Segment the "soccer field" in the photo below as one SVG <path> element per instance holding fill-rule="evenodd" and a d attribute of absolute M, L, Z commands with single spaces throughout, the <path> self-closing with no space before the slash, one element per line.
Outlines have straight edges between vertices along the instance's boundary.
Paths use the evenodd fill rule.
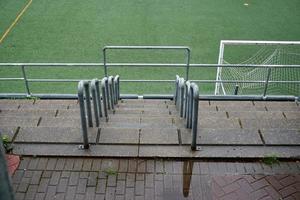
<path fill-rule="evenodd" d="M 192 49 L 191 63 L 217 63 L 219 43 L 221 39 L 259 40 L 300 40 L 300 0 L 294 0 L 192 0 L 88 0 L 31 0 L 0 0 L 0 39 L 11 26 L 9 32 L 0 44 L 0 62 L 19 62 L 23 63 L 30 62 L 64 62 L 68 63 L 75 62 L 103 62 L 101 49 L 107 45 L 181 45 L 188 46 Z M 161 52 L 117 51 L 109 56 L 109 62 L 146 62 L 185 63 L 183 53 L 175 52 Z M 28 78 L 62 78 L 83 79 L 102 78 L 104 69 L 96 68 L 39 68 L 27 68 Z M 184 69 L 176 68 L 131 68 L 114 68 L 108 72 L 114 74 L 119 73 L 122 79 L 175 79 L 175 74 L 184 74 Z M 121 93 L 170 93 L 173 85 L 150 84 L 121 84 Z M 75 93 L 77 87 L 75 83 L 52 83 L 31 83 L 32 93 L 53 92 Z M 215 79 L 217 69 L 192 69 L 190 79 Z M 23 82 L 0 82 L 0 92 L 24 92 Z M 14 68 L 0 68 L 0 77 L 21 77 L 21 71 Z M 212 94 L 214 90 L 214 84 L 202 84 L 199 92 Z M 11 27 L 17 17 L 27 5 L 27 9 L 19 16 L 19 20 Z"/>

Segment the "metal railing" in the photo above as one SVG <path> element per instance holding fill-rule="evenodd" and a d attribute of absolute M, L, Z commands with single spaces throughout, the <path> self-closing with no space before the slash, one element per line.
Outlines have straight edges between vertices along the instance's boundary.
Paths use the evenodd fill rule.
<path fill-rule="evenodd" d="M 80 110 L 81 126 L 83 137 L 83 145 L 79 147 L 85 149 L 89 148 L 88 136 L 88 132 L 87 121 L 89 127 L 93 127 L 92 110 L 91 105 L 91 101 L 93 102 L 93 106 L 95 122 L 96 127 L 100 127 L 100 118 L 104 116 L 107 123 L 108 119 L 108 102 L 111 102 L 112 110 L 114 105 L 118 103 L 119 95 L 120 97 L 119 90 L 119 77 L 118 74 L 115 78 L 112 76 L 108 78 L 104 77 L 101 81 L 102 99 L 101 97 L 99 85 L 99 80 L 94 78 L 91 82 L 83 80 L 79 81 L 78 86 L 78 97 Z M 104 114 L 102 114 L 102 100 L 103 102 L 103 110 Z M 90 94 L 90 90 L 92 95 L 92 100 Z M 106 89 L 108 85 L 109 90 Z M 114 84 L 110 84 L 111 81 Z"/>
<path fill-rule="evenodd" d="M 197 84 L 193 83 L 190 83 L 190 81 L 186 81 L 182 78 L 180 78 L 177 74 L 176 77 L 176 82 L 175 80 L 176 88 L 174 97 L 176 106 L 180 113 L 180 117 L 186 118 L 186 128 L 192 129 L 192 134 L 191 149 L 196 151 L 197 147 L 197 128 L 198 118 L 199 96 L 199 90 Z"/>
<path fill-rule="evenodd" d="M 247 68 L 267 68 L 269 72 L 274 69 L 281 68 L 290 68 L 300 70 L 300 65 L 264 65 L 242 64 L 191 64 L 190 61 L 191 51 L 189 47 L 181 46 L 107 46 L 103 48 L 104 63 L 0 63 L 0 67 L 19 67 L 22 73 L 22 77 L 6 77 L 0 78 L 0 81 L 23 81 L 25 88 L 25 93 L 0 93 L 0 98 L 9 98 L 28 97 L 33 96 L 41 98 L 77 98 L 77 95 L 73 94 L 56 94 L 52 93 L 48 94 L 36 94 L 31 91 L 30 83 L 42 82 L 57 83 L 70 83 L 79 81 L 82 79 L 56 79 L 34 78 L 29 78 L 26 69 L 30 67 L 68 67 L 72 68 L 79 67 L 99 67 L 99 71 L 104 69 L 104 74 L 109 78 L 108 69 L 110 67 L 167 67 L 172 68 L 177 67 L 185 69 L 185 80 L 187 80 L 198 83 L 232 83 L 236 84 L 245 83 L 261 83 L 265 85 L 262 94 L 254 95 L 205 95 L 201 94 L 199 98 L 201 100 L 294 100 L 299 100 L 299 95 L 267 95 L 268 88 L 271 83 L 294 84 L 300 84 L 300 80 L 270 80 L 270 76 L 266 76 L 266 80 L 255 80 L 251 81 L 241 80 L 201 80 L 197 79 L 191 80 L 189 76 L 190 72 L 190 68 L 202 68 L 233 67 L 240 68 L 238 67 Z M 185 63 L 107 63 L 107 50 L 120 49 L 129 50 L 138 49 L 179 50 L 183 50 L 186 52 Z M 128 79 L 126 80 L 120 80 L 120 82 L 133 82 L 138 83 L 142 82 L 151 83 L 173 83 L 175 80 L 156 80 L 134 79 Z M 141 95 L 145 98 L 173 98 L 173 95 Z M 118 98 L 138 98 L 138 95 L 122 95 Z M 111 102 L 107 101 L 108 108 L 112 107 Z M 106 86 L 107 91 L 109 90 L 108 85 Z M 114 86 L 113 82 L 110 83 Z"/>

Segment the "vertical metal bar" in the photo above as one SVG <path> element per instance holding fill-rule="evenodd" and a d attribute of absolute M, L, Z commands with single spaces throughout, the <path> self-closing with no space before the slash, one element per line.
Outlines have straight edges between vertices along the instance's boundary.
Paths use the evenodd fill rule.
<path fill-rule="evenodd" d="M 85 81 L 84 82 L 85 98 L 86 107 L 87 111 L 88 123 L 89 127 L 93 127 L 92 116 L 91 106 L 90 97 L 90 93 L 89 82 Z"/>
<path fill-rule="evenodd" d="M 114 81 L 115 96 L 115 104 L 118 104 L 119 96 L 120 96 L 119 93 L 119 75 L 116 75 Z"/>
<path fill-rule="evenodd" d="M 190 59 L 190 49 L 188 48 L 186 49 L 187 53 L 187 56 L 186 65 L 187 63 L 186 68 L 186 81 L 190 80 L 189 79 L 189 73 Z"/>
<path fill-rule="evenodd" d="M 81 127 L 82 128 L 83 140 L 83 145 L 84 149 L 88 149 L 89 147 L 88 137 L 88 133 L 86 119 L 85 105 L 84 100 L 84 81 L 80 81 L 78 85 L 78 97 L 80 109 Z"/>
<path fill-rule="evenodd" d="M 105 81 L 105 85 L 106 97 L 106 101 L 108 110 L 110 110 L 111 109 L 109 95 L 109 88 L 108 81 L 108 77 L 106 77 Z"/>
<path fill-rule="evenodd" d="M 234 95 L 238 95 L 239 85 L 237 83 L 235 86 Z"/>
<path fill-rule="evenodd" d="M 106 47 L 104 47 L 103 50 L 103 57 L 104 69 L 104 73 L 105 77 L 108 77 L 107 69 L 106 60 Z"/>
<path fill-rule="evenodd" d="M 26 74 L 25 70 L 25 66 L 23 64 L 21 67 L 24 80 L 26 90 L 27 94 L 27 96 L 30 96 L 31 95 L 29 86 Z"/>
<path fill-rule="evenodd" d="M 98 104 L 98 111 L 100 119 L 102 116 L 103 118 L 102 111 L 101 99 L 99 85 L 99 81 L 97 78 L 95 82 L 96 90 L 96 97 Z"/>
<path fill-rule="evenodd" d="M 96 91 L 96 81 L 98 80 L 94 79 L 91 82 L 91 89 L 92 97 L 94 112 L 95 122 L 97 127 L 99 127 L 99 119 L 98 104 L 97 96 Z"/>
<path fill-rule="evenodd" d="M 179 75 L 176 75 L 175 84 L 175 91 L 174 98 L 175 106 L 177 103 L 178 90 L 179 78 L 180 78 Z"/>
<path fill-rule="evenodd" d="M 221 40 L 219 49 L 219 53 L 218 64 L 222 64 L 223 63 L 224 55 L 224 44 L 222 40 Z M 220 78 L 219 78 L 221 75 L 222 71 L 222 67 L 217 66 L 219 67 L 217 67 L 216 81 L 220 80 Z M 224 84 L 222 83 L 216 82 L 215 85 L 215 95 L 218 95 L 219 93 L 220 88 L 220 84 Z M 226 95 L 225 93 L 224 95 Z"/>
<path fill-rule="evenodd" d="M 180 105 L 180 117 L 183 117 L 184 99 L 184 86 L 185 82 L 183 78 L 181 78 L 179 82 L 179 89 Z"/>
<path fill-rule="evenodd" d="M 192 126 L 191 124 L 192 132 L 192 139 L 191 148 L 192 150 L 196 150 L 197 142 L 197 133 L 198 117 L 199 99 L 199 91 L 198 86 L 194 83 L 191 84 L 191 89 L 193 92 L 192 91 L 193 97 L 192 95 L 193 103 L 192 120 Z"/>
<path fill-rule="evenodd" d="M 109 92 L 108 91 L 109 100 L 108 104 L 110 104 L 111 109 L 114 110 L 114 94 L 113 83 L 114 81 L 113 76 L 109 76 L 108 80 L 108 84 Z"/>
<path fill-rule="evenodd" d="M 263 97 L 265 97 L 267 93 L 268 86 L 271 73 L 271 69 L 272 68 L 268 67 L 268 73 L 266 78 L 264 92 L 263 93 Z"/>
<path fill-rule="evenodd" d="M 101 82 L 102 93 L 102 97 L 103 105 L 104 115 L 106 119 L 106 121 L 108 121 L 108 117 L 107 104 L 107 96 L 106 87 L 107 77 L 104 77 Z"/>

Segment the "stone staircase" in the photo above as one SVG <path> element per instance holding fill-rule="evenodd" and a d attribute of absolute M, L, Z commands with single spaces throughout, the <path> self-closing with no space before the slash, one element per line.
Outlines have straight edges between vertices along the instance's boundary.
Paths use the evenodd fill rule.
<path fill-rule="evenodd" d="M 295 157 L 299 156 L 300 134 L 300 109 L 299 104 L 292 102 L 262 102 L 242 101 L 236 102 L 214 101 L 201 101 L 199 107 L 198 134 L 197 143 L 202 149 L 194 152 L 190 150 L 191 138 L 191 130 L 185 128 L 185 120 L 180 118 L 173 101 L 167 100 L 120 100 L 114 111 L 110 111 L 108 123 L 101 117 L 100 127 L 89 127 L 88 136 L 91 146 L 89 150 L 79 150 L 77 145 L 82 144 L 82 138 L 79 106 L 77 100 L 0 100 L 0 130 L 2 134 L 7 134 L 11 137 L 15 147 L 14 152 L 18 154 L 27 155 L 74 156 L 153 157 L 257 157 L 261 157 L 269 153 L 276 153 L 283 156 Z"/>

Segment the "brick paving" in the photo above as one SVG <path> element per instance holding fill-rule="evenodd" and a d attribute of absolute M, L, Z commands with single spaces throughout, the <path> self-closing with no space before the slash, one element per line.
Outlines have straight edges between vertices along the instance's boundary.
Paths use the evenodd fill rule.
<path fill-rule="evenodd" d="M 199 161 L 186 161 L 155 159 L 124 159 L 78 158 L 32 157 L 23 157 L 18 169 L 12 177 L 12 180 L 16 199 L 34 199 L 38 200 L 51 199 L 91 199 L 122 200 L 142 199 L 146 200 L 159 199 L 201 199 L 205 200 L 230 199 L 239 199 L 243 200 L 250 199 L 299 199 L 300 191 L 300 162 L 281 162 L 275 165 L 269 166 L 259 162 L 221 162 Z"/>

